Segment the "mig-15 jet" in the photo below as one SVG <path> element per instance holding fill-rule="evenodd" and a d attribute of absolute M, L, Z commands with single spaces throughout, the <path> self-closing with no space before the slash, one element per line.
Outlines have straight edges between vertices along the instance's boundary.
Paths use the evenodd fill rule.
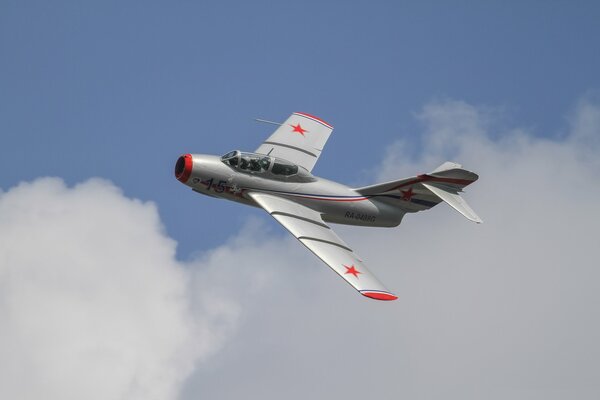
<path fill-rule="evenodd" d="M 329 223 L 374 227 L 397 227 L 405 214 L 429 209 L 443 201 L 470 220 L 479 223 L 483 222 L 459 195 L 462 189 L 478 179 L 478 175 L 464 169 L 458 164 L 447 162 L 429 173 L 354 189 L 310 174 L 334 128 L 320 118 L 296 111 L 279 128 L 253 152 L 231 151 L 222 156 L 195 154 L 186 154 L 179 157 L 175 166 L 175 175 L 178 180 L 199 193 L 262 208 L 274 218 L 306 247 L 364 296 L 379 300 L 394 300 L 398 297 L 388 291 L 366 267 L 360 257 L 330 228 Z"/>

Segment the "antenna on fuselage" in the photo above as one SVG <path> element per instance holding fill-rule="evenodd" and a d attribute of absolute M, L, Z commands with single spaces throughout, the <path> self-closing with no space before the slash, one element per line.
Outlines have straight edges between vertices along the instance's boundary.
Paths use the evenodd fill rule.
<path fill-rule="evenodd" d="M 280 126 L 284 124 L 280 123 L 279 123 L 267 120 L 257 118 L 253 119 L 258 122 L 270 124 L 276 125 Z"/>

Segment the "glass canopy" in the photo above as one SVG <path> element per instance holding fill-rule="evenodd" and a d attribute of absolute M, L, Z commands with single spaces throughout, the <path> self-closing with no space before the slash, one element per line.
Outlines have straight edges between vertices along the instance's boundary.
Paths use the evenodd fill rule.
<path fill-rule="evenodd" d="M 298 166 L 282 159 L 272 157 L 262 154 L 243 152 L 237 151 L 232 151 L 222 156 L 221 159 L 224 163 L 233 167 L 241 171 L 255 173 L 268 173 L 281 176 L 291 176 L 298 173 Z"/>

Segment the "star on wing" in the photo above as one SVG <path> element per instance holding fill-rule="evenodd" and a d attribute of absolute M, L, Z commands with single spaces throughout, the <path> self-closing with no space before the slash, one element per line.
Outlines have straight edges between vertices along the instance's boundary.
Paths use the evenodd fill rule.
<path fill-rule="evenodd" d="M 307 130 L 301 127 L 300 123 L 299 123 L 295 125 L 289 125 L 293 128 L 292 132 L 296 132 L 301 134 L 303 137 L 305 132 L 309 132 Z"/>
<path fill-rule="evenodd" d="M 345 265 L 342 265 L 346 268 L 346 272 L 343 274 L 351 274 L 358 278 L 358 275 L 362 273 L 356 269 L 354 265 L 352 265 L 349 267 Z"/>

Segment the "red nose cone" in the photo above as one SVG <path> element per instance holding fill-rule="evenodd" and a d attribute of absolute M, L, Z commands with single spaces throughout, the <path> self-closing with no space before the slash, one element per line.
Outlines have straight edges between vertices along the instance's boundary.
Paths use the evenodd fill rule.
<path fill-rule="evenodd" d="M 192 157 L 190 154 L 186 154 L 179 157 L 176 163 L 175 170 L 175 176 L 181 183 L 186 183 L 190 176 L 192 171 Z"/>

